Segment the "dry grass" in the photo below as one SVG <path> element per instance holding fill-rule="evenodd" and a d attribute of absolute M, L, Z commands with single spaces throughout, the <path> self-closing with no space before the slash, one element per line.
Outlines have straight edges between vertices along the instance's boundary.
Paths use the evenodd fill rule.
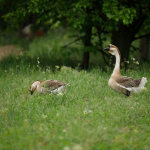
<path fill-rule="evenodd" d="M 20 54 L 21 51 L 22 53 L 22 49 L 14 45 L 8 45 L 0 47 L 0 60 L 1 60 L 6 57 L 11 55 L 15 55 L 16 56 Z"/>

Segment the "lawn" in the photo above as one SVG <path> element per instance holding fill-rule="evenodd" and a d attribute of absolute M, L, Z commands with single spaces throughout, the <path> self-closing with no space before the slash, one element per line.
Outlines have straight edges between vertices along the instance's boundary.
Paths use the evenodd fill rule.
<path fill-rule="evenodd" d="M 37 43 L 35 39 L 29 46 L 29 50 L 22 55 L 15 57 L 10 57 L 0 62 L 0 81 L 1 85 L 0 108 L 0 149 L 5 150 L 15 149 L 16 150 L 26 149 L 59 150 L 98 150 L 102 149 L 109 150 L 127 150 L 138 149 L 146 150 L 150 149 L 150 94 L 149 90 L 150 88 L 149 81 L 146 85 L 147 90 L 145 90 L 128 98 L 112 90 L 108 87 L 108 83 L 112 70 L 109 68 L 107 72 L 98 66 L 93 67 L 87 71 L 78 69 L 78 63 L 72 68 L 68 65 L 71 61 L 71 56 L 66 56 L 67 60 L 60 56 L 57 60 L 54 51 L 50 52 L 46 55 L 49 47 L 48 42 L 43 43 L 42 39 Z M 43 81 L 50 79 L 54 79 L 70 83 L 70 88 L 69 86 L 65 95 L 41 95 L 36 91 L 30 96 L 29 88 L 32 82 L 39 80 Z M 128 76 L 135 78 L 147 77 L 148 81 L 150 80 L 150 72 L 147 64 L 143 64 L 138 70 L 132 70 L 122 71 L 122 74 Z M 56 49 L 59 55 L 61 50 L 56 47 L 57 40 L 55 40 L 55 44 L 52 40 L 50 51 L 54 49 L 56 52 Z M 41 50 L 38 45 L 36 48 L 36 44 L 41 45 Z"/>

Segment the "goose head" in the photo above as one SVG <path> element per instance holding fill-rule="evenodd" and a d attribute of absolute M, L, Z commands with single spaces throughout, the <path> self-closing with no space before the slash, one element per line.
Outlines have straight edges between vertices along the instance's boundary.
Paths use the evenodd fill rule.
<path fill-rule="evenodd" d="M 120 56 L 120 53 L 117 47 L 111 44 L 109 44 L 107 48 L 103 49 L 106 50 L 111 54 L 116 56 L 118 53 Z"/>
<path fill-rule="evenodd" d="M 29 92 L 30 90 L 32 96 L 33 93 L 36 89 L 38 85 L 42 83 L 42 82 L 38 80 L 34 82 L 33 82 L 30 87 Z"/>

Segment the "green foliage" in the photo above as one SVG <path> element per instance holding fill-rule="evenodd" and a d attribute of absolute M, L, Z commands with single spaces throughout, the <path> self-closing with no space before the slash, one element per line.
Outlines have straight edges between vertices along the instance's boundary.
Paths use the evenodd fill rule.
<path fill-rule="evenodd" d="M 113 0 L 106 0 L 108 1 L 104 1 L 103 5 L 103 9 L 102 9 L 104 13 L 105 13 L 108 18 L 109 19 L 114 20 L 114 22 L 123 22 L 124 25 L 128 25 L 132 23 L 134 18 L 137 17 L 136 8 L 132 6 L 132 7 L 127 6 L 125 5 L 121 5 L 119 1 Z M 117 23 L 113 23 L 115 24 Z"/>
<path fill-rule="evenodd" d="M 43 1 L 35 0 L 26 1 L 22 2 L 21 0 L 14 1 L 8 0 L 0 3 L 2 15 L 3 15 L 4 19 L 8 21 L 10 25 L 8 28 L 19 27 L 24 19 L 29 17 L 29 16 L 34 14 L 36 17 L 36 25 L 44 23 L 48 24 L 54 29 L 60 25 L 64 25 L 75 30 L 76 41 L 82 41 L 82 43 L 85 47 L 84 50 L 86 49 L 90 52 L 94 52 L 97 50 L 102 51 L 102 46 L 105 40 L 101 37 L 105 34 L 112 36 L 110 33 L 116 30 L 122 30 L 118 27 L 121 25 L 127 26 L 132 25 L 133 29 L 135 27 L 133 33 L 136 34 L 143 23 L 143 28 L 149 29 L 150 16 L 149 13 L 150 12 L 149 7 L 150 3 L 148 0 L 144 1 L 132 1 L 128 0 L 124 1 L 114 0 L 105 0 L 101 1 L 97 0 L 70 0 L 72 1 L 64 0 L 41 0 Z M 139 20 L 139 23 L 133 24 L 135 20 Z M 94 28 L 95 32 L 90 33 L 91 29 L 93 31 Z M 133 41 L 135 35 L 133 35 Z M 9 5 L 12 3 L 14 5 Z M 92 39 L 96 39 L 95 41 Z"/>
<path fill-rule="evenodd" d="M 31 13 L 36 14 L 38 18 L 37 23 L 39 23 L 43 21 L 48 21 L 52 18 L 55 20 L 59 20 L 66 19 L 70 25 L 71 25 L 79 30 L 81 30 L 86 23 L 88 24 L 91 22 L 86 22 L 89 17 L 91 18 L 93 24 L 104 24 L 104 17 L 106 21 L 105 15 L 106 15 L 108 20 L 111 20 L 115 22 L 122 22 L 126 25 L 130 25 L 136 17 L 137 19 L 140 12 L 141 11 L 143 11 L 143 14 L 149 16 L 148 13 L 149 9 L 148 8 L 149 1 L 141 1 L 136 3 L 136 2 L 133 3 L 128 1 L 108 0 L 102 1 L 92 0 L 86 0 L 74 1 L 76 0 L 69 1 L 63 0 L 65 1 L 59 0 L 53 1 L 45 0 L 41 1 L 37 0 L 33 0 L 25 2 L 20 1 L 13 2 L 9 1 L 1 2 L 1 10 L 5 10 L 3 14 L 5 19 L 13 19 L 14 17 L 20 19 L 24 18 L 26 15 Z M 140 11 L 140 7 L 143 7 L 143 10 L 141 10 Z M 9 8 L 11 9 L 6 10 L 5 7 Z M 13 5 L 9 5 L 9 3 L 13 3 Z"/>

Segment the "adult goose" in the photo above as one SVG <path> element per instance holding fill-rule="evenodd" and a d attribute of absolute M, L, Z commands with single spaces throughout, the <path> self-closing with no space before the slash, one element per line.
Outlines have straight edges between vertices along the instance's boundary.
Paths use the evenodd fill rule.
<path fill-rule="evenodd" d="M 141 91 L 141 88 L 142 90 L 147 82 L 147 79 L 144 77 L 143 77 L 140 79 L 133 79 L 130 77 L 125 76 L 121 76 L 120 72 L 121 60 L 121 55 L 119 49 L 115 46 L 111 44 L 109 44 L 107 48 L 103 49 L 105 50 L 109 51 L 108 52 L 116 57 L 116 60 L 115 67 L 111 76 L 108 82 L 108 85 L 114 90 L 115 90 L 120 93 L 124 94 L 125 96 L 129 96 L 131 92 L 132 93 L 137 93 Z"/>
<path fill-rule="evenodd" d="M 71 85 L 69 84 L 61 81 L 55 80 L 47 80 L 43 82 L 39 81 L 41 80 L 37 80 L 31 84 L 29 92 L 30 90 L 31 94 L 32 95 L 35 90 L 36 90 L 36 88 L 39 93 L 43 93 L 43 94 L 47 93 L 51 94 L 52 93 L 56 94 L 59 93 L 57 94 L 64 92 L 65 92 L 65 91 L 68 85 L 69 86 Z"/>

